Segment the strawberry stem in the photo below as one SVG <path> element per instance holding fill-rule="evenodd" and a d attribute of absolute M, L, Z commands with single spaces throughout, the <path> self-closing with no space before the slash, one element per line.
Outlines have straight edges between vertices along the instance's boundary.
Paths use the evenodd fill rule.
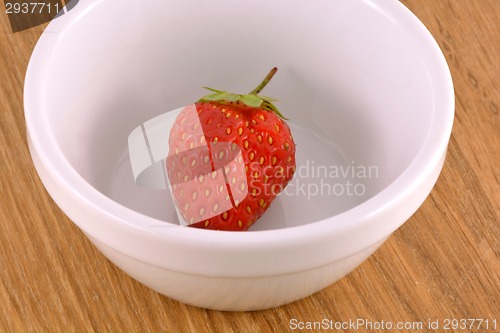
<path fill-rule="evenodd" d="M 203 97 L 198 101 L 203 102 L 233 103 L 237 103 L 241 102 L 250 107 L 259 108 L 259 107 L 268 111 L 276 113 L 281 119 L 288 120 L 278 110 L 272 102 L 277 100 L 264 96 L 258 96 L 258 94 L 270 81 L 277 71 L 277 67 L 273 67 L 269 72 L 262 82 L 251 92 L 247 94 L 236 94 L 207 87 L 204 88 L 211 91 L 212 93 Z"/>
<path fill-rule="evenodd" d="M 256 95 L 262 91 L 263 89 L 269 82 L 276 73 L 278 69 L 276 68 L 278 67 L 273 67 L 264 79 L 250 94 L 252 94 Z"/>

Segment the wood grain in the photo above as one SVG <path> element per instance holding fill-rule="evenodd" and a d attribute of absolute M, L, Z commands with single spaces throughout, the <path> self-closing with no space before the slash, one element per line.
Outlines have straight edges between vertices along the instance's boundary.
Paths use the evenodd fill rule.
<path fill-rule="evenodd" d="M 264 311 L 236 313 L 205 310 L 182 304 L 153 292 L 130 278 L 105 259 L 59 209 L 45 191 L 34 169 L 27 147 L 23 109 L 23 81 L 30 54 L 44 26 L 12 34 L 6 14 L 0 13 L 0 181 L 2 195 L 0 202 L 0 331 L 33 332 L 82 331 L 249 332 L 290 331 L 290 320 L 307 321 L 320 321 L 325 318 L 337 321 L 346 321 L 364 318 L 373 321 L 410 322 L 454 318 L 472 318 L 497 319 L 500 328 L 500 124 L 499 116 L 500 92 L 499 30 L 500 0 L 404 0 L 405 4 L 422 20 L 437 40 L 449 63 L 454 81 L 456 96 L 456 116 L 447 158 L 442 174 L 429 198 L 411 219 L 402 227 L 368 260 L 353 272 L 335 284 L 307 298 L 285 306 Z M 463 332 L 495 332 L 484 328 L 463 330 Z"/>

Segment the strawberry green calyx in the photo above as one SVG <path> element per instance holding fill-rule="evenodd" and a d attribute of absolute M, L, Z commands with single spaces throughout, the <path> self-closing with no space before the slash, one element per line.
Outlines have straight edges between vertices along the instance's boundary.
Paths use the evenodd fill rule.
<path fill-rule="evenodd" d="M 281 119 L 287 120 L 278 110 L 273 103 L 277 100 L 270 97 L 258 95 L 263 88 L 268 84 L 277 71 L 277 67 L 273 67 L 265 78 L 254 90 L 247 94 L 236 94 L 207 87 L 203 87 L 212 92 L 212 93 L 201 98 L 200 101 L 205 102 L 233 103 L 240 102 L 250 107 L 259 108 L 276 113 Z"/>

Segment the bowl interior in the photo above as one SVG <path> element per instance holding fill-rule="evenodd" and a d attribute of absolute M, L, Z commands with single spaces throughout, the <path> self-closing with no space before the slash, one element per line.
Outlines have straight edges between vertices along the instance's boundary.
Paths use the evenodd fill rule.
<path fill-rule="evenodd" d="M 207 86 L 239 92 L 250 91 L 274 65 L 280 70 L 263 94 L 279 98 L 278 107 L 288 117 L 297 146 L 297 172 L 294 179 L 252 230 L 275 229 L 315 222 L 343 212 L 376 195 L 403 173 L 417 155 L 431 128 L 434 110 L 432 85 L 419 47 L 391 11 L 383 8 L 384 3 L 394 7 L 393 1 L 317 0 L 313 2 L 281 0 L 232 1 L 228 0 L 146 2 L 108 0 L 80 4 L 59 19 L 66 24 L 51 24 L 44 34 L 57 32 L 59 36 L 47 67 L 48 75 L 45 87 L 45 109 L 53 133 L 65 157 L 80 175 L 96 189 L 117 202 L 146 215 L 176 224 L 177 219 L 169 191 L 144 189 L 135 183 L 132 176 L 127 145 L 128 136 L 133 129 L 151 118 L 195 101 L 206 92 L 200 87 Z"/>

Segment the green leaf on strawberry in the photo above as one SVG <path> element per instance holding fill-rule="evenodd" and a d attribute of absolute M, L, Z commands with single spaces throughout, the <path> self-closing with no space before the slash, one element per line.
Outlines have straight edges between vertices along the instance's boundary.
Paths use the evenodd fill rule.
<path fill-rule="evenodd" d="M 252 94 L 248 94 L 244 95 L 241 95 L 239 99 L 239 101 L 240 101 L 244 103 L 248 106 L 252 107 L 256 107 L 257 108 L 262 106 L 263 101 L 259 96 Z"/>

